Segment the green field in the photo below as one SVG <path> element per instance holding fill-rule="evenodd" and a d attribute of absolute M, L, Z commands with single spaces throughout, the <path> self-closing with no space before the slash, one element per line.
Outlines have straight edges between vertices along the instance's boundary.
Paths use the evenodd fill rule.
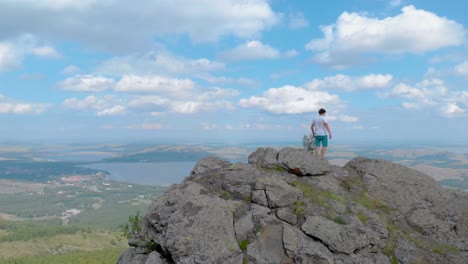
<path fill-rule="evenodd" d="M 143 214 L 147 212 L 149 205 L 167 188 L 156 186 L 147 186 L 111 181 L 93 171 L 74 169 L 75 164 L 59 162 L 55 163 L 41 162 L 10 162 L 0 163 L 0 179 L 8 178 L 3 183 L 4 188 L 0 195 L 0 263 L 71 263 L 115 263 L 118 257 L 127 247 L 127 240 L 122 237 L 120 227 L 128 222 L 129 217 L 139 212 Z M 20 181 L 11 180 L 13 174 L 18 175 L 22 173 L 26 174 L 18 177 Z M 62 180 L 68 177 L 72 180 Z"/>
<path fill-rule="evenodd" d="M 115 264 L 117 260 L 120 255 L 125 249 L 125 247 L 118 248 L 108 248 L 101 250 L 74 252 L 59 255 L 53 255 L 49 254 L 41 255 L 29 256 L 16 258 L 6 259 L 0 259 L 0 264 Z"/>

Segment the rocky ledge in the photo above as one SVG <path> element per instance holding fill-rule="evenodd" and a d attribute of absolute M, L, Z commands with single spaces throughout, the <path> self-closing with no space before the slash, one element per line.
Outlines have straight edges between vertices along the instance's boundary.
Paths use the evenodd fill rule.
<path fill-rule="evenodd" d="M 147 264 L 196 263 L 225 263 L 229 264 L 260 263 L 270 264 L 303 263 L 340 264 L 345 263 L 365 264 L 386 263 L 438 263 L 465 264 L 468 258 L 468 193 L 441 187 L 431 177 L 392 162 L 359 157 L 349 162 L 343 167 L 333 166 L 301 149 L 284 148 L 279 151 L 272 148 L 260 148 L 249 156 L 248 163 L 232 163 L 211 157 L 200 160 L 191 173 L 182 183 L 173 186 L 161 197 L 154 202 L 138 228 L 134 228 L 129 244 L 132 248 L 124 252 L 118 260 L 118 264 L 135 263 Z"/>

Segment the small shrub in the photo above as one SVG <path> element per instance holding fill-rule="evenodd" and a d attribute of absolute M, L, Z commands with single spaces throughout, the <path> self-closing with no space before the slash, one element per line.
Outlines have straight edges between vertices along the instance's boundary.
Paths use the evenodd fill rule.
<path fill-rule="evenodd" d="M 315 138 L 311 135 L 313 134 L 308 134 L 310 135 L 304 135 L 302 141 L 304 149 L 305 149 L 310 152 L 314 153 L 315 149 Z"/>
<path fill-rule="evenodd" d="M 138 210 L 135 216 L 129 216 L 128 221 L 128 223 L 123 224 L 125 225 L 120 226 L 120 230 L 122 233 L 122 237 L 129 239 L 133 236 L 136 235 L 140 235 L 141 230 L 140 223 L 141 219 L 139 211 Z"/>

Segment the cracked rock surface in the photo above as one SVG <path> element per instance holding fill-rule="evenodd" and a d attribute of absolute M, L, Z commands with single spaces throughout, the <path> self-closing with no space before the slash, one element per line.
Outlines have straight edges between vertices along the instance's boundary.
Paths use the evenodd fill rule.
<path fill-rule="evenodd" d="M 468 257 L 468 192 L 442 188 L 430 177 L 408 168 L 388 161 L 362 158 L 355 158 L 343 167 L 330 165 L 326 160 L 317 159 L 303 149 L 285 148 L 278 151 L 272 148 L 260 148 L 249 156 L 247 164 L 239 163 L 232 164 L 215 157 L 206 158 L 199 161 L 190 175 L 181 183 L 173 186 L 162 196 L 155 201 L 140 223 L 141 230 L 136 231 L 128 242 L 132 247 L 123 253 L 117 264 L 163 264 L 228 263 L 239 264 L 250 263 L 267 264 L 318 263 L 322 264 L 381 263 L 442 263 L 465 264 Z"/>

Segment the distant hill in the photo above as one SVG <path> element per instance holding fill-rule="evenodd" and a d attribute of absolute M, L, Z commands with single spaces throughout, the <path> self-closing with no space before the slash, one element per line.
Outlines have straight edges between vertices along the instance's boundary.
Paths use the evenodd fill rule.
<path fill-rule="evenodd" d="M 130 154 L 124 156 L 104 159 L 98 162 L 108 163 L 113 162 L 166 162 L 189 161 L 196 161 L 200 159 L 204 158 L 208 156 L 212 156 L 213 154 L 203 151 L 162 151 L 158 150 L 156 151 L 152 151 L 140 153 Z"/>

